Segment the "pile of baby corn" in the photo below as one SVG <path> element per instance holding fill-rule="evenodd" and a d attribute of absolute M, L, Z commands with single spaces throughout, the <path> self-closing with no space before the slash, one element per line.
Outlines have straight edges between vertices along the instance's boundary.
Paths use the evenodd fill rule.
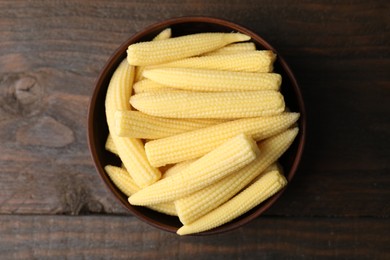
<path fill-rule="evenodd" d="M 180 235 L 202 232 L 224 224 L 247 212 L 283 188 L 287 182 L 277 161 L 292 143 L 298 132 L 296 124 L 300 114 L 286 111 L 283 95 L 279 91 L 282 79 L 280 74 L 273 73 L 273 66 L 276 56 L 271 50 L 257 50 L 249 36 L 239 33 L 200 33 L 172 38 L 170 28 L 164 30 L 151 41 L 133 44 L 128 47 L 126 59 L 122 61 L 114 73 L 108 87 L 105 105 L 109 134 L 106 144 L 106 149 L 118 155 L 123 163 L 121 167 L 108 165 L 104 168 L 113 182 L 129 199 L 129 204 L 148 207 L 153 210 L 178 217 L 183 225 L 176 233 Z"/>

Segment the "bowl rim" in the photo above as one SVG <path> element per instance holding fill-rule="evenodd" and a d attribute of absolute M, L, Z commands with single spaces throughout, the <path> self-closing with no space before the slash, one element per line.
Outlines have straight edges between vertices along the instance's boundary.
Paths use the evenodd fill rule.
<path fill-rule="evenodd" d="M 92 127 L 97 98 L 104 82 L 107 78 L 112 76 L 114 69 L 118 66 L 121 61 L 121 56 L 125 56 L 128 45 L 137 41 L 150 34 L 150 32 L 163 29 L 173 25 L 184 23 L 209 23 L 220 26 L 227 27 L 233 30 L 249 35 L 253 41 L 276 53 L 281 66 L 291 82 L 291 86 L 299 108 L 300 117 L 298 122 L 299 126 L 299 132 L 294 142 L 298 142 L 297 148 L 290 170 L 285 175 L 288 181 L 288 185 L 261 204 L 261 206 L 249 215 L 236 221 L 231 222 L 210 230 L 191 235 L 197 236 L 202 235 L 220 234 L 235 229 L 244 225 L 258 217 L 271 207 L 279 198 L 284 192 L 290 183 L 299 167 L 301 161 L 306 140 L 306 111 L 301 90 L 294 74 L 284 58 L 275 48 L 259 35 L 251 30 L 243 26 L 225 19 L 207 16 L 184 16 L 169 19 L 154 23 L 142 29 L 125 40 L 113 53 L 107 60 L 104 66 L 101 70 L 94 84 L 88 108 L 87 127 L 87 139 L 90 152 L 96 170 L 110 192 L 114 194 L 115 199 L 128 211 L 142 221 L 147 223 L 155 227 L 176 234 L 177 228 L 164 224 L 137 211 L 135 206 L 129 207 L 128 203 L 120 199 L 121 194 L 114 188 L 113 190 L 112 184 L 107 175 L 97 153 L 97 148 L 94 141 L 95 137 L 94 129 Z"/>

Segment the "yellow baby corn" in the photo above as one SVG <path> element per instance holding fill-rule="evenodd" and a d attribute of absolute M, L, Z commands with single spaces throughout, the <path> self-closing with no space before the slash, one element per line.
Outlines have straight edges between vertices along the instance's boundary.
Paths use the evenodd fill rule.
<path fill-rule="evenodd" d="M 288 148 L 292 143 L 298 132 L 298 128 L 285 131 L 277 135 L 275 135 L 259 143 L 259 148 L 261 152 L 261 155 L 248 165 L 240 170 L 184 198 L 175 201 L 176 210 L 181 222 L 186 225 L 192 222 L 214 209 L 228 200 L 236 194 L 264 172 L 281 169 L 275 162 Z"/>
<path fill-rule="evenodd" d="M 254 43 L 252 42 L 244 42 L 240 43 L 235 43 L 227 45 L 219 49 L 215 50 L 214 51 L 202 54 L 202 56 L 221 55 L 239 53 L 249 51 L 255 51 L 256 49 L 256 47 Z"/>
<path fill-rule="evenodd" d="M 166 28 L 157 35 L 153 40 L 154 41 L 164 40 L 170 38 L 172 33 L 172 32 L 171 28 Z M 137 66 L 135 69 L 135 80 L 133 81 L 138 82 L 143 77 L 142 74 L 144 67 L 142 66 Z"/>
<path fill-rule="evenodd" d="M 105 166 L 105 170 L 114 184 L 128 197 L 140 190 L 139 188 L 126 170 L 122 168 L 110 165 Z M 168 215 L 177 216 L 175 206 L 172 202 L 170 203 L 163 203 L 149 206 L 149 208 L 159 212 L 164 213 Z"/>
<path fill-rule="evenodd" d="M 182 226 L 177 232 L 177 234 L 182 235 L 197 233 L 215 228 L 228 222 L 245 213 L 258 205 L 282 189 L 287 183 L 287 179 L 277 171 L 272 171 L 266 173 L 254 183 L 231 199 L 219 207 L 200 218 L 190 224 Z"/>
<path fill-rule="evenodd" d="M 209 153 L 194 162 L 180 172 L 169 177 L 162 179 L 132 195 L 129 199 L 130 204 L 135 205 L 148 205 L 171 201 L 184 197 L 232 173 L 242 168 L 256 158 L 260 152 L 255 142 L 244 134 L 240 134 L 230 139 Z"/>
<path fill-rule="evenodd" d="M 118 152 L 115 145 L 113 140 L 111 134 L 109 134 L 106 141 L 105 145 L 105 149 L 110 152 L 115 154 L 118 155 Z"/>
<path fill-rule="evenodd" d="M 240 42 L 250 40 L 249 36 L 239 33 L 199 33 L 195 34 L 182 36 L 159 41 L 143 42 L 133 44 L 128 47 L 127 52 L 128 56 L 127 57 L 129 64 L 138 66 L 143 65 L 152 65 L 171 61 L 198 55 L 217 49 L 234 42 Z"/>
<path fill-rule="evenodd" d="M 158 34 L 158 35 L 153 38 L 153 41 L 156 41 L 163 40 L 171 38 L 172 32 L 171 28 L 167 28 L 165 29 Z"/>
<path fill-rule="evenodd" d="M 197 69 L 220 70 L 231 71 L 254 72 L 271 72 L 273 69 L 273 63 L 275 59 L 275 56 L 272 51 L 251 51 L 249 52 L 244 52 L 224 55 L 202 56 L 196 57 L 192 57 L 158 65 L 149 67 L 146 69 L 165 68 L 188 68 Z"/>
<path fill-rule="evenodd" d="M 259 176 L 262 172 L 260 168 L 256 167 L 256 162 L 263 156 L 259 156 L 251 163 L 242 169 L 202 189 L 174 202 L 178 216 L 182 224 L 186 225 L 191 223 L 227 201 L 236 194 L 249 183 L 251 179 Z"/>
<path fill-rule="evenodd" d="M 237 71 L 210 70 L 204 69 L 180 68 L 159 68 L 155 69 L 144 69 L 143 76 L 166 86 L 188 90 L 199 91 L 231 91 L 266 90 L 279 90 L 282 80 L 281 75 L 276 73 L 245 72 Z"/>
<path fill-rule="evenodd" d="M 119 189 L 128 197 L 141 189 L 139 188 L 131 177 L 129 173 L 123 168 L 111 165 L 106 165 L 104 168 L 106 172 L 112 181 L 115 185 Z"/>
<path fill-rule="evenodd" d="M 166 178 L 175 174 L 179 172 L 180 172 L 186 168 L 196 160 L 197 159 L 191 159 L 193 160 L 189 160 L 178 163 L 174 165 L 165 171 L 162 177 L 162 178 Z"/>
<path fill-rule="evenodd" d="M 278 161 L 277 161 L 273 163 L 268 167 L 266 168 L 265 172 L 277 170 L 278 171 L 282 174 L 284 175 L 284 172 L 282 167 Z M 293 141 L 292 139 L 291 143 Z M 285 148 L 288 149 L 288 148 L 289 147 Z M 255 180 L 257 179 L 256 177 Z M 265 142 L 264 140 L 263 142 Z M 294 138 L 295 140 L 295 137 Z"/>
<path fill-rule="evenodd" d="M 170 91 L 175 89 L 168 87 L 156 82 L 149 79 L 142 79 L 134 84 L 133 87 L 134 94 L 136 94 L 146 92 L 161 91 L 165 91 L 169 90 Z"/>
<path fill-rule="evenodd" d="M 142 93 L 134 95 L 129 99 L 132 106 L 143 113 L 155 116 L 175 118 L 222 118 L 226 119 L 276 115 L 283 112 L 285 105 L 283 96 L 280 92 L 271 90 L 265 91 L 246 91 L 224 92 L 203 92 L 181 91 L 173 91 Z"/>
<path fill-rule="evenodd" d="M 210 126 L 222 121 L 220 120 L 182 119 L 165 118 L 152 116 L 136 111 L 116 111 L 115 115 L 116 125 L 116 132 L 117 136 L 146 139 L 156 139 L 166 137 L 188 131 Z"/>
<path fill-rule="evenodd" d="M 131 94 L 134 74 L 134 67 L 129 65 L 124 59 L 115 71 L 108 86 L 105 103 L 106 114 L 108 126 L 116 148 L 121 159 L 127 170 L 129 170 L 132 177 L 134 179 L 138 186 L 143 187 L 147 186 L 158 180 L 161 176 L 159 170 L 151 166 L 148 160 L 147 160 L 143 144 L 139 139 L 123 137 L 119 137 L 115 134 L 115 112 L 118 110 L 130 110 L 130 105 L 128 101 Z"/>
<path fill-rule="evenodd" d="M 162 203 L 146 206 L 146 207 L 158 212 L 166 214 L 172 216 L 177 216 L 177 214 L 175 206 L 173 202 L 165 202 L 167 203 Z"/>
<path fill-rule="evenodd" d="M 157 167 L 192 159 L 200 157 L 214 149 L 228 139 L 240 133 L 244 133 L 253 138 L 254 140 L 259 141 L 281 132 L 285 130 L 298 120 L 300 113 L 283 113 L 280 115 L 269 117 L 248 118 L 231 121 L 208 127 L 184 133 L 161 139 L 150 141 L 145 144 L 145 150 L 148 158 L 151 164 Z"/>

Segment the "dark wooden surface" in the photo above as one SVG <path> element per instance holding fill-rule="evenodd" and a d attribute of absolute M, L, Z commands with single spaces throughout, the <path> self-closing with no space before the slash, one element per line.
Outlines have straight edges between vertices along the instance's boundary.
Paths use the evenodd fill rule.
<path fill-rule="evenodd" d="M 152 259 L 390 259 L 390 17 L 390 6 L 386 0 L 368 1 L 221 1 L 114 1 L 0 1 L 0 259 L 94 259 L 107 258 Z M 148 226 L 126 212 L 106 189 L 95 170 L 87 148 L 86 121 L 88 102 L 97 76 L 107 59 L 120 44 L 137 31 L 153 23 L 169 18 L 186 15 L 207 15 L 234 21 L 260 34 L 279 50 L 295 72 L 304 94 L 308 115 L 308 138 L 302 164 L 295 178 L 280 200 L 264 215 L 244 227 L 222 235 L 205 237 L 180 237 Z"/>

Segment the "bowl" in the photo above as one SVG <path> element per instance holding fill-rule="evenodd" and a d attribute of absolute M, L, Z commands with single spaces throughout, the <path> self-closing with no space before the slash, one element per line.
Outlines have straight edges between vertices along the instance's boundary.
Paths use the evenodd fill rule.
<path fill-rule="evenodd" d="M 172 28 L 173 37 L 183 35 L 204 32 L 240 32 L 250 36 L 258 49 L 268 49 L 273 51 L 278 55 L 274 65 L 274 71 L 281 74 L 283 78 L 281 89 L 285 99 L 286 105 L 292 111 L 301 113 L 298 125 L 300 129 L 299 133 L 294 142 L 281 158 L 280 162 L 284 169 L 286 178 L 290 182 L 296 172 L 301 159 L 305 141 L 306 117 L 303 99 L 297 81 L 288 65 L 278 51 L 262 38 L 251 30 L 232 22 L 220 19 L 209 17 L 181 17 L 167 20 L 154 24 L 137 33 L 124 42 L 113 54 L 108 60 L 97 79 L 90 101 L 88 116 L 88 142 L 90 151 L 97 171 L 108 188 L 123 206 L 130 212 L 141 220 L 153 226 L 169 232 L 176 232 L 178 228 L 182 225 L 177 217 L 173 217 L 150 210 L 144 207 L 134 206 L 129 204 L 127 198 L 113 183 L 104 170 L 104 166 L 110 164 L 119 166 L 120 162 L 116 156 L 105 150 L 105 142 L 108 135 L 108 127 L 106 122 L 104 105 L 106 93 L 111 76 L 119 64 L 126 56 L 127 47 L 131 44 L 142 41 L 148 41 L 154 38 L 159 32 L 168 27 Z M 203 232 L 195 235 L 205 235 L 216 234 L 232 230 L 245 224 L 258 217 L 277 201 L 284 191 L 284 189 L 279 192 L 255 208 L 236 219 L 226 224 L 208 231 Z"/>

